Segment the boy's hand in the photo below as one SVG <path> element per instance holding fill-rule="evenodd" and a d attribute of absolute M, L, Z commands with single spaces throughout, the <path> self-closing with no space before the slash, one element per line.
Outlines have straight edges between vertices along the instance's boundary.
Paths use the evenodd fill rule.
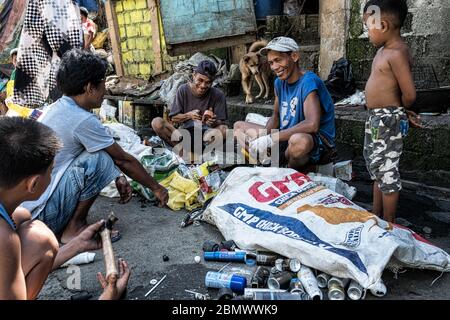
<path fill-rule="evenodd" d="M 97 275 L 99 281 L 101 285 L 104 290 L 98 300 L 116 300 L 120 299 L 124 291 L 126 290 L 128 281 L 130 276 L 130 271 L 127 264 L 125 260 L 119 258 L 118 263 L 119 276 L 115 277 L 111 276 L 106 280 L 100 271 Z"/>
<path fill-rule="evenodd" d="M 102 246 L 101 238 L 96 236 L 104 224 L 104 219 L 90 225 L 83 230 L 79 235 L 72 239 L 72 241 L 75 241 L 79 253 L 87 251 L 100 249 Z"/>
<path fill-rule="evenodd" d="M 420 116 L 415 113 L 415 112 L 408 110 L 406 110 L 406 113 L 409 121 L 412 127 L 420 128 L 424 128 L 423 127 Z"/>

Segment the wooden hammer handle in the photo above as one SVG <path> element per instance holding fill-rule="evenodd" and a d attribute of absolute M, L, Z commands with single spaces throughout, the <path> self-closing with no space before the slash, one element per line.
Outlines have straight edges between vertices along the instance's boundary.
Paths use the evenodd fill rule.
<path fill-rule="evenodd" d="M 106 272 L 106 280 L 108 280 L 109 276 L 113 274 L 118 275 L 118 272 L 115 259 L 114 252 L 112 247 L 111 236 L 110 237 L 111 232 L 108 228 L 104 228 L 104 230 L 100 232 L 102 240 L 102 245 L 103 249 L 104 257 Z"/>

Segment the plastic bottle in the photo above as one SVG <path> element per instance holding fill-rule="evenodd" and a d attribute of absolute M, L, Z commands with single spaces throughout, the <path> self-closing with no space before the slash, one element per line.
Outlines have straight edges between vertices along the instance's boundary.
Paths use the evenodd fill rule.
<path fill-rule="evenodd" d="M 206 274 L 205 281 L 205 286 L 212 288 L 228 288 L 237 293 L 243 293 L 245 288 L 247 284 L 247 278 L 233 274 L 227 273 L 223 273 L 210 271 Z"/>
<path fill-rule="evenodd" d="M 66 267 L 70 265 L 75 265 L 86 264 L 94 261 L 95 255 L 95 253 L 91 252 L 84 252 L 82 253 L 77 255 L 72 258 L 60 266 L 62 267 Z"/>
<path fill-rule="evenodd" d="M 204 252 L 204 260 L 207 261 L 217 261 L 236 262 L 245 262 L 246 258 L 246 254 L 245 252 L 223 251 L 215 251 L 213 252 Z"/>

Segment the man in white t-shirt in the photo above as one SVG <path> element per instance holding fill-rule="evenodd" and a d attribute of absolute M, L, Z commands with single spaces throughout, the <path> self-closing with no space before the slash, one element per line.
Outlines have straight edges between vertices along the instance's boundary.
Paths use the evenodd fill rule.
<path fill-rule="evenodd" d="M 122 204 L 128 202 L 131 198 L 131 188 L 126 179 L 121 175 L 121 171 L 134 180 L 151 189 L 162 206 L 166 205 L 168 198 L 167 190 L 153 179 L 137 159 L 123 150 L 114 140 L 107 130 L 90 110 L 99 106 L 105 93 L 105 74 L 107 66 L 106 62 L 88 51 L 73 49 L 63 56 L 57 75 L 57 83 L 64 95 L 57 101 L 51 105 L 41 121 L 54 130 L 63 143 L 63 148 L 57 153 L 49 187 L 37 201 L 26 202 L 22 205 L 31 211 L 33 218 L 37 218 L 45 223 L 60 239 L 61 243 L 66 243 L 79 234 L 87 225 L 87 218 L 88 212 L 101 190 L 115 178 Z"/>

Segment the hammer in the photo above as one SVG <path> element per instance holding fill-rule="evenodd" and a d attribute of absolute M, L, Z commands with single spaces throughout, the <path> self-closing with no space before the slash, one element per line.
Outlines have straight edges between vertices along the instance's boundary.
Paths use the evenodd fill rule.
<path fill-rule="evenodd" d="M 115 258 L 112 246 L 111 238 L 111 234 L 112 228 L 114 224 L 118 219 L 112 211 L 106 220 L 103 228 L 100 232 L 101 237 L 102 241 L 102 245 L 106 270 L 106 276 L 105 278 L 107 281 L 112 274 L 118 275 L 118 272 L 115 260 Z"/>

